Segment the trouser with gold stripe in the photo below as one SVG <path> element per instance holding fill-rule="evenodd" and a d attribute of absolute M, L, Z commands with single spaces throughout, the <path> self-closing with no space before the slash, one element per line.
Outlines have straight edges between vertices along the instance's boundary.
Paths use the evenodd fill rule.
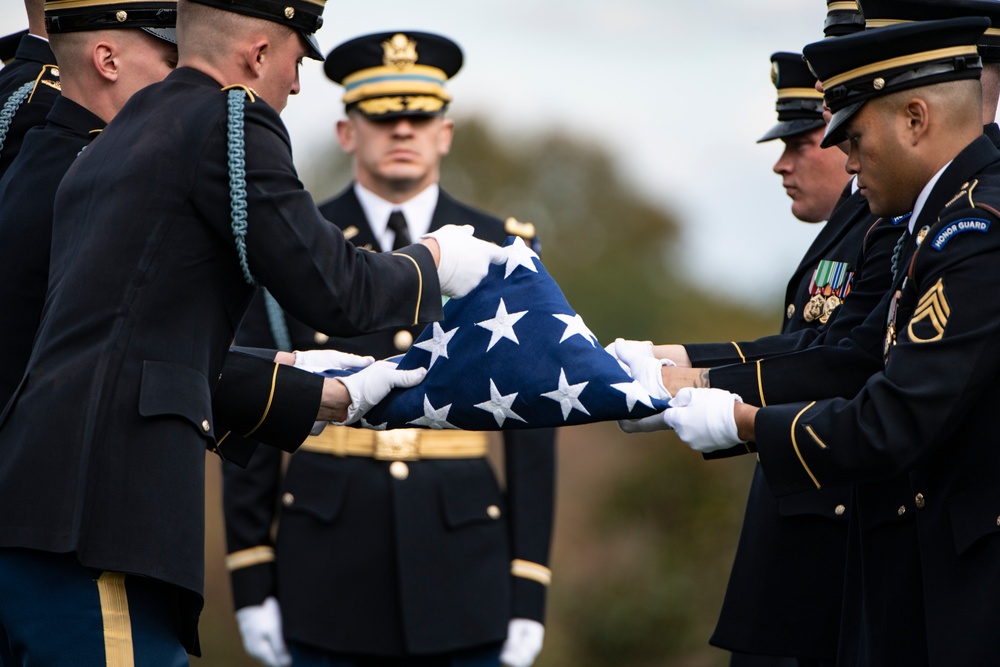
<path fill-rule="evenodd" d="M 179 637 L 174 609 L 176 591 L 173 587 L 147 578 L 95 570 L 81 566 L 73 554 L 60 554 L 24 549 L 0 549 L 0 652 L 3 667 L 179 667 L 188 665 L 188 657 Z"/>

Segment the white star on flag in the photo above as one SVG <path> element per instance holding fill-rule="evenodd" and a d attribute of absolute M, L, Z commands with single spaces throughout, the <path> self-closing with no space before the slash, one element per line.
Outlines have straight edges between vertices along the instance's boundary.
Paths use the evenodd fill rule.
<path fill-rule="evenodd" d="M 494 380 L 490 378 L 490 390 L 491 400 L 486 402 L 475 404 L 475 407 L 491 413 L 495 419 L 499 427 L 502 427 L 506 418 L 509 418 L 524 422 L 526 421 L 510 408 L 517 396 L 517 392 L 506 395 L 501 395 L 495 384 Z"/>
<path fill-rule="evenodd" d="M 360 424 L 362 428 L 367 429 L 381 431 L 387 430 L 387 421 L 380 424 L 373 424 L 369 422 L 363 417 L 360 420 Z"/>
<path fill-rule="evenodd" d="M 504 278 L 508 278 L 518 266 L 522 266 L 537 274 L 537 269 L 534 264 L 533 259 L 537 259 L 538 255 L 526 245 L 520 237 L 516 237 L 514 242 L 505 248 L 507 257 Z"/>
<path fill-rule="evenodd" d="M 637 401 L 651 408 L 653 407 L 652 400 L 648 392 L 644 389 L 640 383 L 636 381 L 631 382 L 613 383 L 611 387 L 625 394 L 628 410 L 631 413 Z"/>
<path fill-rule="evenodd" d="M 558 342 L 561 343 L 574 335 L 579 335 L 596 347 L 597 342 L 597 338 L 586 325 L 579 314 L 572 315 L 562 314 L 553 314 L 553 317 L 563 322 L 567 326 Z"/>
<path fill-rule="evenodd" d="M 448 358 L 448 344 L 460 328 L 456 327 L 449 331 L 445 332 L 438 322 L 434 322 L 432 326 L 433 330 L 432 337 L 428 339 L 414 344 L 413 347 L 425 350 L 431 352 L 431 357 L 428 369 L 433 366 L 436 360 L 440 357 Z"/>
<path fill-rule="evenodd" d="M 435 429 L 457 429 L 454 425 L 450 424 L 447 420 L 452 404 L 445 405 L 441 408 L 434 408 L 425 394 L 424 399 L 424 415 L 407 423 L 419 426 L 423 426 Z"/>
<path fill-rule="evenodd" d="M 578 398 L 588 383 L 587 381 L 581 383 L 570 385 L 567 381 L 565 374 L 565 369 L 560 369 L 559 385 L 557 390 L 543 393 L 541 395 L 559 403 L 561 408 L 564 421 L 567 419 L 572 409 L 576 409 L 588 415 L 590 414 L 579 400 Z"/>
<path fill-rule="evenodd" d="M 529 311 L 523 311 L 515 313 L 508 313 L 506 307 L 501 297 L 495 317 L 491 319 L 475 323 L 479 326 L 491 331 L 491 338 L 487 348 L 488 352 L 501 338 L 506 338 L 517 344 L 520 344 L 513 330 L 513 326 Z"/>

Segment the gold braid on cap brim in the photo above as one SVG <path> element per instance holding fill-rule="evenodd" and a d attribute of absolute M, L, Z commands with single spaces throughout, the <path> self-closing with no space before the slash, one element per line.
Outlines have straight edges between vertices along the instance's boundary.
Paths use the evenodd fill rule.
<path fill-rule="evenodd" d="M 439 98 L 428 96 L 396 96 L 392 97 L 383 97 L 364 100 L 357 103 L 358 110 L 367 115 L 380 115 L 393 112 L 424 112 L 435 113 L 441 110 L 446 103 Z"/>

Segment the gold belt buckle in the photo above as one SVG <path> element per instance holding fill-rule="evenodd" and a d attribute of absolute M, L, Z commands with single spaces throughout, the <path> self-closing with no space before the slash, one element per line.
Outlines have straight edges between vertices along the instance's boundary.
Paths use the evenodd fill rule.
<path fill-rule="evenodd" d="M 417 431 L 410 429 L 401 429 L 375 432 L 375 446 L 373 458 L 380 460 L 418 460 L 420 435 Z"/>

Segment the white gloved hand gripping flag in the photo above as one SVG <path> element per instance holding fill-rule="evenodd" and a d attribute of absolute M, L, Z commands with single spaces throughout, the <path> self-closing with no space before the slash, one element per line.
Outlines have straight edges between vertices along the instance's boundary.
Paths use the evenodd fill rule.
<path fill-rule="evenodd" d="M 490 430 L 550 427 L 646 417 L 669 407 L 666 400 L 652 398 L 601 345 L 570 305 L 537 256 L 520 238 L 510 237 L 504 245 L 506 262 L 492 266 L 483 281 L 464 297 L 452 299 L 444 306 L 444 320 L 429 325 L 400 359 L 398 369 L 429 368 L 425 380 L 412 388 L 393 391 L 354 425 L 377 430 L 420 427 L 439 429 Z M 352 370 L 331 370 L 324 373 L 331 376 L 350 374 Z"/>

